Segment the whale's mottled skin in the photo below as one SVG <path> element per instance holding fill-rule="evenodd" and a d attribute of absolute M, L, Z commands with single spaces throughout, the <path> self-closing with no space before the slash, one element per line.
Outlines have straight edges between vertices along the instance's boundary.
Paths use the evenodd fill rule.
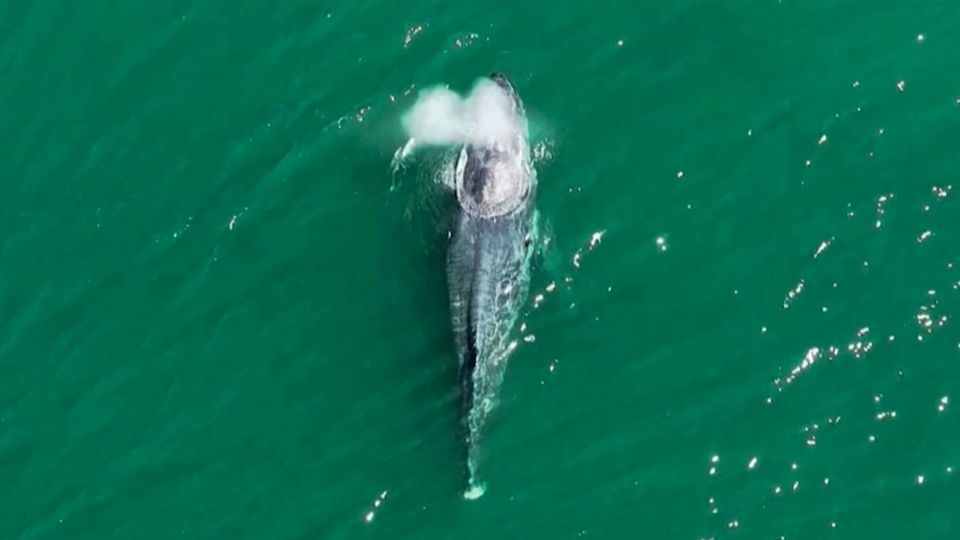
<path fill-rule="evenodd" d="M 529 288 L 530 259 L 533 246 L 533 208 L 535 173 L 531 167 L 523 106 L 512 85 L 503 75 L 494 74 L 489 77 L 507 95 L 516 127 L 508 138 L 464 145 L 456 164 L 454 181 L 458 207 L 447 258 L 447 270 L 453 329 L 459 357 L 470 486 L 464 496 L 474 498 L 483 494 L 483 485 L 478 479 L 479 440 L 496 402 L 509 355 L 513 348 L 511 335 Z"/>

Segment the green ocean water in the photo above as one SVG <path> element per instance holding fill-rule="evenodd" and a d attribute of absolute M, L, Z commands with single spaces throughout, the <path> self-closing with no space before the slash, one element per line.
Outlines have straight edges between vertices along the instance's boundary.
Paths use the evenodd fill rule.
<path fill-rule="evenodd" d="M 776 1 L 576 2 L 120 1 L 12 2 L 0 8 L 0 539 L 698 538 L 960 538 L 960 320 L 960 56 L 960 13 L 953 2 Z M 496 413 L 483 444 L 488 493 L 466 502 L 456 367 L 445 280 L 446 226 L 423 160 L 395 174 L 390 160 L 404 141 L 399 119 L 421 90 L 442 83 L 462 91 L 493 69 L 510 75 L 530 114 L 544 243 Z"/>

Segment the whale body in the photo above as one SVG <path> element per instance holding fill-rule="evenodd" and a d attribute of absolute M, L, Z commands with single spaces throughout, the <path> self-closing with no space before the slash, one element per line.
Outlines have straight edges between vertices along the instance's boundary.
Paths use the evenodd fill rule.
<path fill-rule="evenodd" d="M 522 104 L 513 86 L 505 76 L 495 73 L 488 78 L 503 99 L 503 110 L 496 111 L 507 119 L 506 129 L 500 129 L 495 136 L 473 140 L 461 148 L 453 172 L 457 206 L 447 257 L 447 270 L 452 324 L 459 361 L 459 377 L 462 390 L 462 408 L 469 479 L 465 497 L 476 498 L 483 494 L 484 486 L 479 477 L 480 453 L 479 442 L 496 404 L 509 356 L 517 344 L 510 338 L 520 310 L 528 295 L 531 257 L 534 242 L 533 209 L 535 174 L 530 162 L 526 121 Z"/>

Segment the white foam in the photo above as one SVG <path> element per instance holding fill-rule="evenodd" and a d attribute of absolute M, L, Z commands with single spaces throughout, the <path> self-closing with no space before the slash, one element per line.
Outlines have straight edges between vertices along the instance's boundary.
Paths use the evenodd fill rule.
<path fill-rule="evenodd" d="M 519 127 L 513 101 L 506 91 L 490 79 L 485 78 L 478 81 L 467 96 L 462 96 L 446 87 L 435 87 L 422 92 L 413 106 L 402 118 L 402 125 L 409 138 L 415 140 L 416 144 L 441 146 L 470 143 L 478 144 L 493 142 L 508 143 L 515 135 Z"/>
<path fill-rule="evenodd" d="M 469 500 L 475 500 L 481 497 L 485 493 L 486 487 L 484 484 L 476 484 L 470 486 L 463 494 L 464 499 Z"/>

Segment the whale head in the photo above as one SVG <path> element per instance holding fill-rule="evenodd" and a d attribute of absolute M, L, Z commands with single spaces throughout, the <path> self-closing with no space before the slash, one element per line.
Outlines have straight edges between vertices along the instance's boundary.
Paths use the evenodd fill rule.
<path fill-rule="evenodd" d="M 479 82 L 475 91 L 480 97 L 475 102 L 472 116 L 476 119 L 475 134 L 462 148 L 456 164 L 455 175 L 456 194 L 461 207 L 469 214 L 477 217 L 492 218 L 508 214 L 521 207 L 528 197 L 532 188 L 532 176 L 527 139 L 527 124 L 521 100 L 513 85 L 507 77 L 500 73 L 494 73 Z"/>
<path fill-rule="evenodd" d="M 505 92 L 512 102 L 515 108 L 522 114 L 522 103 L 516 90 L 512 83 L 506 75 L 500 72 L 495 72 L 486 77 L 491 81 L 497 85 L 503 92 Z"/>

